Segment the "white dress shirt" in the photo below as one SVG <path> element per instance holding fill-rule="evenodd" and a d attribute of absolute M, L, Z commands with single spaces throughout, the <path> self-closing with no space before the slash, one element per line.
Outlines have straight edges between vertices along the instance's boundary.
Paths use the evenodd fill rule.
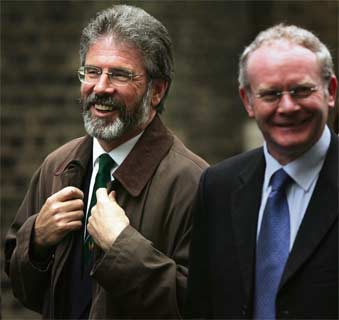
<path fill-rule="evenodd" d="M 118 168 L 128 155 L 135 145 L 141 136 L 143 132 L 115 148 L 108 153 L 114 161 L 116 165 L 111 169 L 111 181 L 115 180 L 113 176 L 114 171 Z M 93 163 L 93 168 L 90 183 L 87 203 L 86 216 L 86 220 L 87 222 L 87 217 L 91 200 L 96 177 L 99 167 L 99 158 L 102 154 L 107 153 L 101 146 L 96 138 L 93 138 L 93 151 L 92 155 Z"/>
<path fill-rule="evenodd" d="M 305 153 L 300 157 L 284 166 L 283 166 L 269 154 L 266 143 L 264 143 L 264 154 L 266 161 L 266 167 L 264 181 L 262 188 L 262 199 L 258 217 L 257 238 L 258 239 L 262 219 L 264 210 L 271 187 L 269 184 L 271 177 L 275 172 L 281 168 L 285 170 L 294 181 L 286 188 L 287 199 L 290 215 L 290 252 L 309 203 L 312 195 L 327 153 L 330 143 L 331 138 L 330 131 L 326 125 L 323 133 L 319 140 Z"/>

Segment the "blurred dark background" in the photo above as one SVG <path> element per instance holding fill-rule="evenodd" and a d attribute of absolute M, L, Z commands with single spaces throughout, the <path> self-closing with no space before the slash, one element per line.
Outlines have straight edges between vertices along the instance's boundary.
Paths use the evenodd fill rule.
<path fill-rule="evenodd" d="M 164 122 L 194 151 L 212 164 L 260 144 L 261 138 L 253 122 L 249 121 L 238 97 L 237 70 L 238 58 L 245 46 L 249 44 L 260 30 L 280 22 L 296 24 L 316 33 L 332 52 L 338 73 L 338 1 L 124 1 L 2 1 L 1 6 L 1 243 L 27 188 L 30 178 L 46 155 L 58 146 L 73 138 L 84 134 L 78 101 L 79 87 L 76 71 L 79 65 L 78 52 L 79 38 L 82 29 L 96 12 L 117 3 L 127 3 L 143 8 L 162 22 L 168 29 L 173 41 L 175 56 L 175 78 L 162 117 Z M 37 319 L 38 315 L 23 308 L 12 295 L 8 279 L 3 272 L 3 249 L 1 248 L 2 319 Z"/>

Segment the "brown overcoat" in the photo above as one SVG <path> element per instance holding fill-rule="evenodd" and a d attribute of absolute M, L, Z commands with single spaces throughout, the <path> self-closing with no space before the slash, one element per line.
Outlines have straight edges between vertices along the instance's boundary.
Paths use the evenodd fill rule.
<path fill-rule="evenodd" d="M 97 248 L 94 264 L 91 274 L 93 281 L 93 300 L 89 318 L 179 318 L 183 302 L 188 271 L 188 250 L 190 241 L 192 217 L 190 212 L 192 200 L 197 188 L 201 173 L 207 166 L 206 162 L 191 152 L 165 127 L 157 116 L 148 127 L 128 156 L 115 172 L 114 176 L 117 183 L 117 201 L 122 206 L 130 220 L 130 225 L 122 232 L 106 255 Z M 33 176 L 29 189 L 8 233 L 5 246 L 6 270 L 10 277 L 14 294 L 25 306 L 42 314 L 44 318 L 58 318 L 60 307 L 56 301 L 56 295 L 63 295 L 56 288 L 66 261 L 70 254 L 74 237 L 72 233 L 65 237 L 57 246 L 54 255 L 49 264 L 41 267 L 32 262 L 30 258 L 30 242 L 35 220 L 39 211 L 48 197 L 66 186 L 82 186 L 92 149 L 92 139 L 87 136 L 71 141 L 49 155 Z"/>

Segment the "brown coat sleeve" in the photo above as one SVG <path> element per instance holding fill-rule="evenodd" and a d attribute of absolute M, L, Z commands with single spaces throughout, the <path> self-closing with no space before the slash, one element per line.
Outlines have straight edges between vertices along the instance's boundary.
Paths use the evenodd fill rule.
<path fill-rule="evenodd" d="M 45 188 L 41 187 L 45 184 L 41 180 L 41 168 L 34 173 L 28 191 L 7 234 L 5 242 L 5 270 L 10 278 L 14 295 L 17 298 L 28 308 L 41 313 L 50 277 L 51 262 L 44 268 L 40 268 L 33 264 L 31 260 L 29 251 L 31 238 L 37 213 L 42 206 L 41 201 L 43 192 Z"/>
<path fill-rule="evenodd" d="M 168 318 L 179 319 L 181 316 L 185 293 L 188 273 L 188 254 L 191 235 L 191 212 L 192 200 L 198 185 L 199 178 L 203 169 L 184 156 L 175 152 L 170 152 L 168 156 L 162 161 L 145 192 L 148 196 L 141 194 L 140 197 L 145 197 L 145 202 L 139 202 L 140 206 L 128 207 L 132 201 L 126 201 L 126 208 L 127 214 L 131 219 L 131 225 L 125 228 L 109 251 L 97 261 L 92 273 L 93 277 L 99 285 L 96 291 L 93 310 L 98 313 L 105 307 L 101 304 L 105 300 L 106 314 L 135 318 L 154 318 L 161 319 Z M 132 218 L 139 215 L 143 216 L 137 224 Z M 92 313 L 92 317 L 100 317 L 105 315 Z"/>

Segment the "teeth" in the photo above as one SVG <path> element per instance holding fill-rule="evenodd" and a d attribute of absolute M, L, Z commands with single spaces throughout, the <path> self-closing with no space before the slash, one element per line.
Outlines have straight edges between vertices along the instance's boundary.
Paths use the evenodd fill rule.
<path fill-rule="evenodd" d="M 95 107 L 97 110 L 104 111 L 112 111 L 113 109 L 113 107 L 112 106 L 102 105 L 95 105 Z"/>

